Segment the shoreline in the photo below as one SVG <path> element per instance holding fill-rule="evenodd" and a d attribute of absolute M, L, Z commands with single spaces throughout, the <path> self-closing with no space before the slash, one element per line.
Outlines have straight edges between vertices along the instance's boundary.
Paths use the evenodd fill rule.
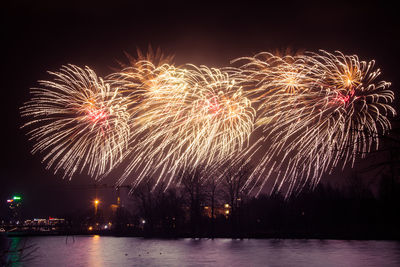
<path fill-rule="evenodd" d="M 189 234 L 173 235 L 141 235 L 129 233 L 117 233 L 110 231 L 108 232 L 94 231 L 92 232 L 4 232 L 0 234 L 8 238 L 18 237 L 29 237 L 52 236 L 63 236 L 67 237 L 78 236 L 91 236 L 95 235 L 113 237 L 126 237 L 150 239 L 185 239 L 189 238 L 194 239 L 234 239 L 232 240 L 241 239 L 289 239 L 310 240 L 314 239 L 325 240 L 356 240 L 365 241 L 369 240 L 384 241 L 400 241 L 400 237 L 381 235 L 371 235 L 367 236 L 355 235 L 340 235 L 318 234 L 252 234 L 230 235 L 193 235 Z"/>

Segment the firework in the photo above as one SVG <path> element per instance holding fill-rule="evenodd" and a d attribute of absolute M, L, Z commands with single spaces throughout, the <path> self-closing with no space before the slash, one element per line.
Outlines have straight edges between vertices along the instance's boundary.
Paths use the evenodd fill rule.
<path fill-rule="evenodd" d="M 179 183 L 179 173 L 187 171 L 191 172 L 199 167 L 209 169 L 227 168 L 242 171 L 250 165 L 254 167 L 242 189 L 253 190 L 258 186 L 260 192 L 269 182 L 273 191 L 285 191 L 287 196 L 307 185 L 316 186 L 324 173 L 328 173 L 339 164 L 353 166 L 356 159 L 379 147 L 379 137 L 391 129 L 390 118 L 396 113 L 391 104 L 395 96 L 389 88 L 390 83 L 378 80 L 381 70 L 374 68 L 375 62 L 360 61 L 357 56 L 350 56 L 337 52 L 333 54 L 324 51 L 291 55 L 276 55 L 269 53 L 260 53 L 253 57 L 245 57 L 232 61 L 241 66 L 220 69 L 190 65 L 179 67 L 172 65 L 172 57 L 164 57 L 159 50 L 144 55 L 138 51 L 138 59 L 131 58 L 129 66 L 123 65 L 123 69 L 107 76 L 105 82 L 89 68 L 84 69 L 71 65 L 62 68 L 60 72 L 50 73 L 55 77 L 53 81 L 40 81 L 42 88 L 32 88 L 32 99 L 21 108 L 22 116 L 31 120 L 22 127 L 36 127 L 29 131 L 30 138 L 36 141 L 32 153 L 44 152 L 48 168 L 53 166 L 56 172 L 61 168 L 69 178 L 77 171 L 82 172 L 86 167 L 88 173 L 96 178 L 110 173 L 117 165 L 124 170 L 116 184 L 120 184 L 129 179 L 134 188 L 148 177 L 158 176 L 156 184 L 166 183 L 166 188 L 172 183 Z M 219 180 L 225 173 L 220 171 Z"/>
<path fill-rule="evenodd" d="M 88 174 L 97 177 L 112 168 L 122 156 L 123 151 L 126 147 L 129 135 L 129 114 L 123 97 L 118 93 L 118 89 L 113 88 L 96 75 L 94 71 L 87 67 L 83 69 L 72 64 L 61 68 L 60 72 L 49 72 L 55 78 L 51 81 L 39 81 L 41 88 L 31 88 L 32 99 L 21 108 L 21 117 L 27 117 L 31 120 L 22 126 L 26 128 L 33 128 L 27 133 L 34 142 L 32 153 L 40 152 L 45 154 L 43 161 L 47 161 L 47 168 L 54 167 L 56 173 L 61 168 L 64 172 L 64 176 L 71 177 L 77 171 L 81 172 L 86 168 Z"/>
<path fill-rule="evenodd" d="M 253 129 L 254 111 L 249 100 L 242 95 L 241 88 L 235 85 L 234 80 L 230 79 L 229 74 L 220 70 L 189 65 L 184 68 L 176 68 L 167 64 L 156 67 L 147 61 L 139 61 L 132 67 L 125 69 L 121 72 L 113 75 L 114 82 L 121 86 L 128 99 L 133 100 L 132 107 L 133 119 L 131 125 L 130 147 L 126 155 L 128 166 L 119 182 L 122 183 L 133 172 L 139 173 L 134 183 L 138 183 L 144 178 L 158 173 L 158 184 L 162 179 L 170 184 L 178 170 L 200 166 L 208 166 L 227 159 L 233 154 L 241 150 Z"/>
<path fill-rule="evenodd" d="M 343 167 L 349 162 L 353 165 L 357 156 L 364 157 L 371 149 L 374 144 L 376 149 L 379 144 L 378 136 L 387 132 L 391 126 L 388 118 L 396 112 L 390 105 L 394 97 L 393 92 L 388 89 L 390 82 L 375 82 L 381 71 L 374 69 L 374 61 L 367 62 L 358 60 L 357 56 L 345 56 L 339 52 L 332 54 L 322 51 L 320 54 L 308 53 L 294 57 L 281 58 L 268 54 L 262 54 L 252 58 L 244 58 L 250 62 L 242 66 L 244 75 L 255 81 L 249 92 L 256 96 L 258 102 L 257 123 L 263 134 L 258 146 L 263 146 L 265 153 L 255 168 L 249 180 L 255 179 L 264 185 L 269 177 L 275 176 L 273 190 L 285 190 L 287 195 L 294 191 L 298 191 L 307 184 L 314 186 L 319 182 L 323 173 L 329 171 L 342 161 Z"/>
<path fill-rule="evenodd" d="M 198 67 L 192 65 L 187 78 L 191 92 L 191 109 L 184 128 L 182 134 L 188 136 L 191 157 L 189 161 L 191 165 L 208 165 L 223 161 L 242 150 L 244 145 L 248 143 L 249 137 L 253 130 L 254 124 L 255 111 L 250 100 L 244 96 L 241 86 L 238 86 L 228 73 L 223 70 L 205 67 L 206 66 Z"/>
<path fill-rule="evenodd" d="M 160 179 L 163 180 L 164 173 L 169 171 L 169 167 L 176 153 L 172 152 L 174 149 L 171 142 L 180 138 L 176 136 L 177 128 L 181 125 L 187 108 L 185 99 L 187 84 L 184 78 L 185 71 L 168 64 L 164 64 L 157 66 L 147 60 L 140 60 L 134 62 L 132 66 L 126 68 L 119 72 L 113 74 L 108 77 L 112 82 L 112 84 L 121 88 L 120 92 L 128 101 L 128 110 L 131 115 L 130 128 L 129 145 L 124 155 L 125 171 L 117 183 L 123 183 L 131 174 L 135 174 L 134 184 L 140 183 L 144 177 L 152 175 L 158 171 Z"/>

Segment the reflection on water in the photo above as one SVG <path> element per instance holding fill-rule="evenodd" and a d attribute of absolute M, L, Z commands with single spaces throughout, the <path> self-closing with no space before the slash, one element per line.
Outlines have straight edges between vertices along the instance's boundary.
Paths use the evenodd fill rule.
<path fill-rule="evenodd" d="M 39 248 L 36 252 L 36 256 L 29 266 L 160 266 L 295 266 L 400 266 L 400 242 L 394 241 L 354 241 L 332 240 L 297 240 L 247 239 L 243 240 L 221 239 L 185 239 L 167 240 L 114 237 L 102 237 L 96 236 L 76 236 L 72 242 L 71 236 L 66 243 L 66 237 L 30 237 L 27 242 L 36 243 Z"/>
<path fill-rule="evenodd" d="M 36 252 L 38 248 L 36 244 L 32 242 L 30 242 L 25 238 L 16 237 L 9 239 L 5 238 L 2 234 L 0 237 L 0 266 L 23 266 L 23 264 L 30 262 L 35 258 Z"/>
<path fill-rule="evenodd" d="M 104 265 L 102 260 L 101 249 L 101 245 L 100 236 L 98 235 L 93 235 L 91 239 L 90 237 L 90 242 L 88 242 L 88 260 L 89 266 L 97 267 L 101 267 Z"/>

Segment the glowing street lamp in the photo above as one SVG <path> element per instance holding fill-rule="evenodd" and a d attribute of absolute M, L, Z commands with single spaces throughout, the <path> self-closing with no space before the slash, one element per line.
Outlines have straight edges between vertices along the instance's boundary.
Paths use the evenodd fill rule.
<path fill-rule="evenodd" d="M 230 210 L 231 206 L 228 204 L 224 204 L 225 212 L 224 212 L 226 217 L 228 217 L 230 214 Z"/>
<path fill-rule="evenodd" d="M 98 199 L 95 199 L 94 202 L 95 211 L 95 215 L 97 215 L 98 205 L 100 202 Z"/>

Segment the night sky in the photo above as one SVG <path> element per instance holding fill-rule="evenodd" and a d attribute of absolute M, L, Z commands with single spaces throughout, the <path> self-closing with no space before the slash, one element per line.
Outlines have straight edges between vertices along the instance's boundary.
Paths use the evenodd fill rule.
<path fill-rule="evenodd" d="M 78 208 L 87 208 L 95 192 L 84 185 L 94 184 L 89 177 L 82 175 L 73 177 L 72 181 L 63 180 L 60 174 L 55 175 L 41 164 L 42 155 L 30 155 L 32 144 L 20 128 L 23 122 L 19 114 L 19 107 L 29 99 L 29 88 L 37 86 L 37 80 L 49 78 L 48 70 L 57 71 L 62 65 L 70 63 L 82 66 L 91 66 L 101 77 L 111 73 L 113 67 L 118 67 L 117 61 L 125 60 L 124 51 L 134 55 L 137 47 L 144 50 L 149 46 L 159 47 L 167 54 L 175 54 L 175 64 L 192 63 L 218 67 L 227 66 L 230 60 L 242 56 L 250 56 L 262 51 L 273 51 L 286 49 L 315 51 L 322 49 L 333 52 L 338 49 L 346 54 L 357 54 L 363 60 L 375 59 L 377 64 L 383 71 L 382 78 L 392 82 L 392 89 L 398 92 L 399 80 L 398 71 L 400 27 L 398 9 L 387 1 L 363 2 L 358 3 L 317 1 L 316 3 L 276 1 L 262 5 L 248 1 L 217 3 L 218 1 L 190 3 L 191 1 L 176 3 L 165 1 L 161 5 L 154 1 L 100 2 L 70 1 L 64 3 L 57 1 L 9 1 L 1 6 L 1 22 L 2 58 L 2 145 L 0 200 L 0 214 L 6 211 L 6 199 L 16 193 L 22 194 L 27 217 L 56 216 Z M 114 193 L 108 189 L 110 202 Z"/>

